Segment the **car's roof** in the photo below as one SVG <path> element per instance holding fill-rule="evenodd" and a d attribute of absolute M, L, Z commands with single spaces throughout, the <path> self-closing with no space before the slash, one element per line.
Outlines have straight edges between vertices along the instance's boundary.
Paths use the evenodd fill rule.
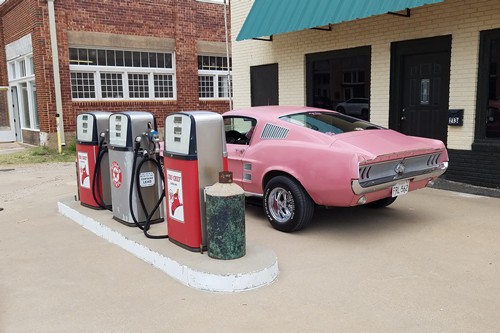
<path fill-rule="evenodd" d="M 321 112 L 334 112 L 332 111 L 313 107 L 303 106 L 257 106 L 259 107 L 254 107 L 239 109 L 231 111 L 224 113 L 224 116 L 234 116 L 238 115 L 262 119 L 276 119 L 284 115 L 293 114 L 312 111 Z"/>

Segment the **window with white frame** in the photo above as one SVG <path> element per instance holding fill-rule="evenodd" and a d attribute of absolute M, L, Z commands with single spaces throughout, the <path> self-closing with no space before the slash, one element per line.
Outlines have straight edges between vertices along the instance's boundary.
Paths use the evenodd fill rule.
<path fill-rule="evenodd" d="M 9 61 L 7 66 L 8 70 L 9 86 L 12 90 L 16 92 L 12 97 L 17 96 L 17 100 L 13 105 L 17 105 L 21 123 L 21 127 L 27 129 L 39 129 L 39 122 L 37 106 L 37 102 L 36 85 L 34 71 L 33 54 L 27 54 Z"/>
<path fill-rule="evenodd" d="M 198 55 L 198 75 L 199 97 L 201 99 L 228 99 L 232 92 L 231 75 L 231 58 L 229 58 L 229 64 L 226 56 Z"/>
<path fill-rule="evenodd" d="M 146 100 L 166 99 L 171 100 L 175 99 L 176 92 L 175 81 L 175 65 L 174 54 L 170 52 L 159 52 L 105 49 L 83 48 L 69 48 L 72 99 L 77 100 L 81 99 L 98 100 L 110 99 L 123 100 L 139 99 Z"/>

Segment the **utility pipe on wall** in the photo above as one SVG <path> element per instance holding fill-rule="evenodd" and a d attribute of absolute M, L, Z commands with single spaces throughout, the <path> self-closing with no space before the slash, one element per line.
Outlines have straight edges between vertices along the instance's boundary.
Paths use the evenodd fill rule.
<path fill-rule="evenodd" d="M 229 106 L 229 110 L 233 110 L 232 86 L 231 72 L 230 63 L 229 39 L 228 32 L 227 8 L 227 4 L 230 0 L 224 0 L 224 17 L 225 33 L 226 55 L 228 67 L 227 75 L 228 81 L 228 88 Z"/>
<path fill-rule="evenodd" d="M 60 154 L 62 151 L 62 146 L 65 146 L 64 122 L 63 113 L 60 78 L 59 69 L 59 63 L 58 52 L 57 39 L 56 26 L 54 4 L 54 0 L 47 0 L 48 6 L 49 25 L 51 45 L 51 49 L 53 64 L 54 87 L 55 91 L 56 109 L 56 119 L 57 129 L 58 149 Z"/>

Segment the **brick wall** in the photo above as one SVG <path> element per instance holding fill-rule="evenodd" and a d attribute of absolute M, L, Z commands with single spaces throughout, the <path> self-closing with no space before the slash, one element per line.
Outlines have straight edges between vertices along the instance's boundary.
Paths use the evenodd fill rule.
<path fill-rule="evenodd" d="M 225 42 L 223 5 L 193 0 L 140 1 L 126 0 L 122 1 L 106 0 L 54 0 L 55 5 L 58 46 L 65 131 L 71 132 L 75 130 L 77 113 L 96 110 L 113 111 L 138 110 L 151 112 L 156 115 L 161 126 L 166 115 L 171 112 L 200 109 L 221 112 L 228 110 L 230 104 L 226 101 L 200 101 L 198 97 L 197 52 L 196 41 Z M 124 35 L 158 37 L 175 39 L 175 50 L 165 50 L 175 51 L 176 65 L 177 97 L 176 101 L 149 101 L 133 102 L 129 101 L 83 102 L 73 102 L 71 96 L 68 48 L 68 31 L 100 32 Z M 30 33 L 32 37 L 40 124 L 41 131 L 51 133 L 56 131 L 55 117 L 56 113 L 47 1 L 27 0 L 8 0 L 0 9 L 3 23 L 0 59 L 4 65 L 0 70 L 0 80 L 6 85 L 5 45 Z"/>

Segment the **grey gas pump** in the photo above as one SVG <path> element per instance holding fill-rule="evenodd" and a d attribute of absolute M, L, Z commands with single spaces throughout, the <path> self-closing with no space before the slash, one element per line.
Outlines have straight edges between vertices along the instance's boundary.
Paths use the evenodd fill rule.
<path fill-rule="evenodd" d="M 129 111 L 128 112 L 114 113 L 109 118 L 109 155 L 113 218 L 122 223 L 129 226 L 136 226 L 140 228 L 146 232 L 150 224 L 163 221 L 162 210 L 162 200 L 164 196 L 163 185 L 163 175 L 159 157 L 159 137 L 157 132 L 153 115 L 149 112 Z"/>

